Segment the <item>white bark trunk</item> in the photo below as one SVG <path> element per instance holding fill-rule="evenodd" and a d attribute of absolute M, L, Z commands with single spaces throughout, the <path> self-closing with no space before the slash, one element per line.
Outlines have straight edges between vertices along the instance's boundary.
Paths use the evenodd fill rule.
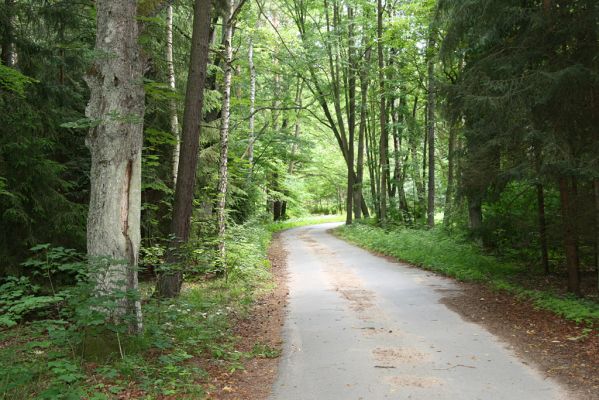
<path fill-rule="evenodd" d="M 232 42 L 233 24 L 232 17 L 234 8 L 232 0 L 230 0 L 225 18 L 225 36 L 224 40 L 225 48 L 225 65 L 223 89 L 223 97 L 221 113 L 221 124 L 220 133 L 221 145 L 218 196 L 218 209 L 219 245 L 219 252 L 222 265 L 226 272 L 226 248 L 225 244 L 226 224 L 226 199 L 228 179 L 228 140 L 230 116 L 230 103 L 232 68 Z"/>
<path fill-rule="evenodd" d="M 254 62 L 254 54 L 253 41 L 250 37 L 249 43 L 248 56 L 248 60 L 250 72 L 250 111 L 249 130 L 248 159 L 250 167 L 250 175 L 253 170 L 254 158 L 255 127 L 255 107 L 256 85 L 256 72 Z"/>
<path fill-rule="evenodd" d="M 169 87 L 173 92 L 176 92 L 176 82 L 173 57 L 173 6 L 169 3 L 167 7 L 166 46 L 166 53 L 167 75 Z M 170 124 L 171 130 L 176 142 L 173 149 L 172 166 L 172 170 L 173 186 L 175 186 L 177 179 L 177 175 L 180 153 L 180 137 L 179 124 L 177 110 L 177 103 L 175 99 L 172 99 L 169 104 L 170 108 Z"/>
<path fill-rule="evenodd" d="M 142 68 L 138 45 L 137 8 L 135 0 L 97 0 L 97 18 L 96 51 L 100 55 L 86 79 L 90 89 L 90 98 L 85 115 L 93 121 L 97 121 L 98 125 L 90 130 L 86 143 L 91 152 L 91 188 L 87 230 L 87 250 L 92 262 L 103 258 L 106 270 L 95 274 L 97 295 L 109 295 L 130 290 L 137 290 L 137 266 L 140 241 L 141 171 L 141 156 L 143 131 L 144 93 L 142 83 Z M 120 306 L 111 311 L 111 317 L 120 318 L 126 313 L 135 317 L 132 330 L 140 331 L 142 327 L 140 302 L 123 299 Z"/>

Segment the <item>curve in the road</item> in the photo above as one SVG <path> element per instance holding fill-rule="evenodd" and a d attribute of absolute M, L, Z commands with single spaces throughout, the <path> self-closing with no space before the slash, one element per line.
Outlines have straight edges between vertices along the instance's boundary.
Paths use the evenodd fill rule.
<path fill-rule="evenodd" d="M 288 314 L 283 332 L 285 345 L 271 399 L 278 400 L 420 399 L 483 400 L 546 400 L 571 398 L 558 384 L 524 363 L 503 343 L 480 326 L 466 321 L 439 302 L 449 292 L 459 290 L 451 280 L 376 256 L 336 238 L 327 232 L 337 224 L 326 224 L 289 230 L 282 235 L 288 252 L 289 294 Z"/>

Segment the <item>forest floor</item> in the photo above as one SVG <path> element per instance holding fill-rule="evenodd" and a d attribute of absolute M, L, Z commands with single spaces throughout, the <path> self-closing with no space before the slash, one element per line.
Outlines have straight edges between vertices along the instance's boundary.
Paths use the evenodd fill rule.
<path fill-rule="evenodd" d="M 482 284 L 454 283 L 460 290 L 449 290 L 440 297 L 440 302 L 458 314 L 466 321 L 476 323 L 504 343 L 510 351 L 515 353 L 524 365 L 531 365 L 547 379 L 554 379 L 566 387 L 573 397 L 575 392 L 578 397 L 591 400 L 599 399 L 599 341 L 599 331 L 566 320 L 549 311 L 539 309 L 531 302 L 507 293 L 487 288 Z M 277 374 L 277 369 L 281 360 L 277 358 L 283 346 L 281 332 L 287 312 L 288 276 L 286 266 L 287 254 L 281 238 L 277 235 L 273 240 L 269 253 L 276 290 L 260 298 L 256 303 L 249 317 L 237 320 L 235 331 L 241 339 L 238 343 L 240 351 L 251 351 L 250 346 L 255 343 L 264 343 L 266 349 L 271 349 L 265 356 L 246 361 L 245 369 L 231 373 L 227 371 L 211 371 L 213 378 L 209 398 L 220 399 L 268 399 Z M 357 305 L 354 301 L 353 307 L 369 307 L 370 304 Z M 399 268 L 408 267 L 402 263 Z M 382 257 L 394 261 L 390 257 Z"/>
<path fill-rule="evenodd" d="M 282 345 L 282 327 L 284 322 L 288 291 L 287 282 L 287 254 L 279 233 L 273 235 L 268 257 L 271 267 L 272 278 L 275 284 L 274 290 L 257 299 L 249 315 L 234 322 L 234 334 L 239 337 L 237 348 L 239 352 L 252 352 L 256 343 L 261 343 L 265 350 L 261 357 L 257 357 L 245 362 L 244 369 L 232 372 L 222 369 L 209 371 L 212 378 L 207 398 L 212 399 L 235 400 L 263 400 L 269 397 L 272 385 L 276 376 Z"/>
<path fill-rule="evenodd" d="M 599 399 L 599 331 L 590 329 L 558 316 L 550 311 L 538 309 L 530 302 L 504 292 L 490 289 L 481 284 L 460 283 L 461 293 L 443 298 L 443 303 L 461 315 L 464 319 L 484 326 L 489 332 L 510 344 L 520 357 L 541 369 L 547 377 L 552 377 L 563 383 L 573 391 L 579 393 L 582 399 Z"/>

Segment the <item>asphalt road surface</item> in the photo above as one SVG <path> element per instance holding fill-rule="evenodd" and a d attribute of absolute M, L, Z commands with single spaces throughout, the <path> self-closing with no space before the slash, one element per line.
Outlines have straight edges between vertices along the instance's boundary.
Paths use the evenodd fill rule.
<path fill-rule="evenodd" d="M 477 324 L 467 322 L 438 301 L 458 289 L 452 281 L 418 269 L 386 260 L 336 238 L 326 231 L 339 224 L 326 224 L 293 229 L 282 234 L 288 254 L 289 294 L 288 312 L 283 332 L 285 344 L 271 398 L 277 400 L 419 399 L 424 400 L 444 399 L 459 400 L 482 399 L 531 400 L 572 399 L 562 387 L 518 358 L 509 347 Z"/>

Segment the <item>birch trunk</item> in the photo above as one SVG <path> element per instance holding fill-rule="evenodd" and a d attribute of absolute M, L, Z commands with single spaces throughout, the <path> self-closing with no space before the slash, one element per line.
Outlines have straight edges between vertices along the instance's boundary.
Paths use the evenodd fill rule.
<path fill-rule="evenodd" d="M 228 142 L 230 115 L 230 104 L 232 69 L 232 59 L 233 55 L 232 46 L 233 24 L 233 1 L 229 0 L 227 13 L 224 19 L 224 28 L 225 62 L 223 90 L 223 96 L 221 112 L 220 145 L 221 145 L 218 192 L 218 236 L 220 261 L 225 272 L 225 276 L 227 276 L 226 259 L 226 243 L 225 239 L 226 229 L 226 201 L 228 178 Z"/>
<path fill-rule="evenodd" d="M 100 55 L 86 78 L 90 91 L 90 100 L 86 109 L 86 115 L 90 120 L 98 121 L 98 125 L 91 129 L 85 142 L 91 153 L 91 174 L 90 203 L 87 227 L 87 251 L 91 260 L 106 260 L 97 264 L 102 265 L 107 270 L 91 272 L 96 280 L 96 292 L 100 295 L 109 295 L 136 290 L 138 285 L 137 270 L 138 254 L 140 242 L 141 174 L 141 160 L 144 106 L 144 93 L 142 83 L 142 65 L 138 48 L 137 0 L 97 0 L 96 5 L 97 13 L 96 52 Z M 124 299 L 116 310 L 110 310 L 112 318 L 132 317 L 131 330 L 139 332 L 142 328 L 140 301 Z"/>
<path fill-rule="evenodd" d="M 253 41 L 250 37 L 248 48 L 248 59 L 250 74 L 250 105 L 249 112 L 250 110 L 249 129 L 248 160 L 250 167 L 250 177 L 253 171 L 254 157 L 255 129 L 255 107 L 256 85 L 256 71 L 254 63 L 254 54 Z"/>
<path fill-rule="evenodd" d="M 175 93 L 176 91 L 176 81 L 173 57 L 173 7 L 170 2 L 167 6 L 166 41 L 166 54 L 167 76 L 169 88 Z M 172 171 L 173 185 L 176 186 L 178 166 L 180 155 L 180 139 L 179 124 L 177 112 L 177 103 L 175 99 L 171 99 L 169 106 L 170 110 L 170 122 L 171 132 L 175 139 L 175 144 L 173 149 L 172 164 Z"/>

